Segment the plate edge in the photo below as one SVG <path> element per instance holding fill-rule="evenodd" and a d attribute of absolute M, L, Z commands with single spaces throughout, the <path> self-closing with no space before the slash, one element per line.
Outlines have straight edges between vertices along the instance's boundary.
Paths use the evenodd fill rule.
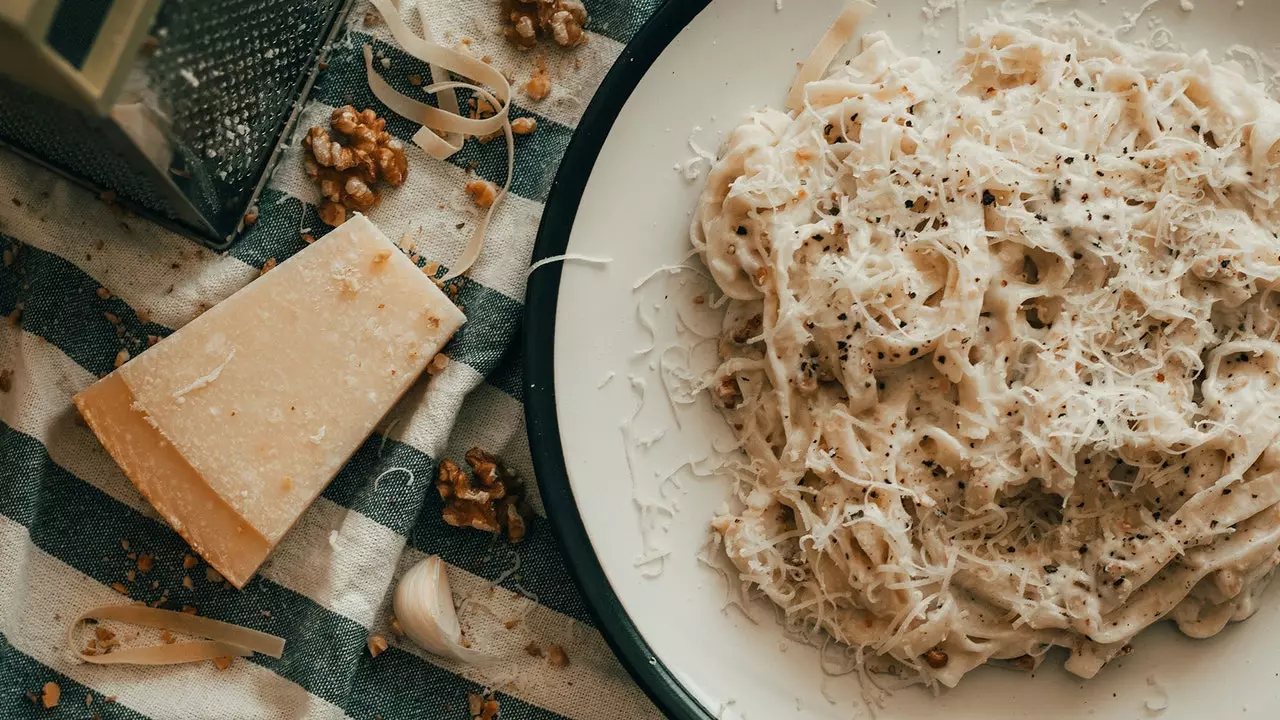
<path fill-rule="evenodd" d="M 650 648 L 626 612 L 607 579 L 592 546 L 570 487 L 560 437 L 555 399 L 554 368 L 555 311 L 557 307 L 562 265 L 551 262 L 529 278 L 525 300 L 523 340 L 523 384 L 528 439 L 541 499 L 569 569 L 609 647 L 642 690 L 666 716 L 680 720 L 713 720 L 714 715 L 701 705 Z M 629 41 L 597 89 L 567 147 L 545 203 L 531 261 L 565 253 L 580 201 L 598 156 L 617 117 L 643 77 L 668 45 L 713 0 L 665 0 Z"/>

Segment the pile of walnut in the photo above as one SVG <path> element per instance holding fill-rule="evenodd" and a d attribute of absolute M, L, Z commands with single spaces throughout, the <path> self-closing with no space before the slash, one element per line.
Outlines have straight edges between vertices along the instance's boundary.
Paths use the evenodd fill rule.
<path fill-rule="evenodd" d="M 367 211 L 380 200 L 375 184 L 380 180 L 392 186 L 400 186 L 407 177 L 407 161 L 403 144 L 385 131 L 386 121 L 369 109 L 357 112 L 352 105 L 334 109 L 330 119 L 333 134 L 319 126 L 312 127 L 302 142 L 307 149 L 306 168 L 308 175 L 317 181 L 324 200 L 319 209 L 320 220 L 331 226 L 338 226 L 346 220 L 348 210 Z"/>
<path fill-rule="evenodd" d="M 454 527 L 468 527 L 496 534 L 505 533 L 511 543 L 519 543 L 525 535 L 525 520 L 529 509 L 523 498 L 523 484 L 519 477 L 504 466 L 498 459 L 477 447 L 465 453 L 465 460 L 472 470 L 474 479 L 451 460 L 441 460 L 436 487 L 445 504 L 442 515 L 445 522 Z"/>
<path fill-rule="evenodd" d="M 588 37 L 583 31 L 583 26 L 588 20 L 584 4 L 578 0 L 502 0 L 501 8 L 504 25 L 504 35 L 511 44 L 525 51 L 535 47 L 540 37 L 551 37 L 559 46 L 568 47 L 585 43 Z"/>

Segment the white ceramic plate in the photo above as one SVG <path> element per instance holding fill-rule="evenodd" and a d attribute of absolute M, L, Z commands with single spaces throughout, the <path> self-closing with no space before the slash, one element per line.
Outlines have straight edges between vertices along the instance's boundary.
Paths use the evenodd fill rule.
<path fill-rule="evenodd" d="M 672 168 L 691 156 L 690 136 L 708 150 L 754 106 L 780 104 L 798 61 L 802 61 L 845 0 L 764 0 L 670 0 L 632 42 L 595 97 L 567 154 L 543 218 L 536 258 L 568 252 L 613 259 L 608 265 L 556 264 L 537 270 L 530 283 L 527 308 L 526 375 L 530 433 L 542 494 L 580 584 L 606 635 L 635 677 L 670 716 L 680 718 L 855 718 L 862 707 L 857 676 L 825 677 L 816 650 L 785 640 L 767 607 L 751 608 L 755 622 L 736 609 L 724 610 L 726 582 L 695 559 L 707 536 L 707 521 L 728 495 L 724 482 L 682 474 L 664 490 L 680 504 L 666 531 L 659 528 L 645 545 L 636 498 L 652 499 L 663 476 L 688 460 L 704 457 L 723 425 L 705 404 L 681 411 L 678 426 L 652 362 L 674 336 L 676 308 L 701 288 L 693 274 L 662 275 L 635 292 L 633 285 L 656 268 L 681 262 L 688 253 L 687 226 L 702 180 L 688 181 Z M 1266 606 L 1254 618 L 1206 641 L 1189 641 L 1163 625 L 1139 636 L 1133 652 L 1086 683 L 1059 669 L 1060 657 L 1031 676 L 990 667 L 976 671 L 957 688 L 934 696 L 918 688 L 895 692 L 877 717 L 970 720 L 1161 717 L 1170 720 L 1234 717 L 1280 718 L 1280 592 L 1270 592 Z M 1135 26 L 1134 37 L 1149 37 L 1155 18 L 1189 49 L 1204 47 L 1217 58 L 1236 42 L 1270 51 L 1280 24 L 1280 1 L 1193 0 L 1158 0 Z M 885 29 L 908 53 L 951 54 L 957 47 L 957 12 L 944 13 L 932 33 L 925 32 L 920 0 L 881 1 L 881 9 L 863 29 Z M 1085 0 L 1052 3 L 1062 13 L 1076 8 L 1119 26 L 1144 0 Z M 649 448 L 633 448 L 630 470 L 620 425 L 637 406 L 633 377 L 648 388 L 632 437 L 639 439 L 666 433 Z M 657 564 L 637 566 L 637 559 L 653 549 L 670 552 L 656 578 Z M 959 0 L 970 21 L 991 7 L 979 0 Z M 659 329 L 656 351 L 636 354 L 652 343 L 646 322 Z"/>

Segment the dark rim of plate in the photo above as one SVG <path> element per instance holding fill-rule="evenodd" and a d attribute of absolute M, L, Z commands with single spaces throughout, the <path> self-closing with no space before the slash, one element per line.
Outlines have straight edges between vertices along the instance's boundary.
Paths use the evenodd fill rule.
<path fill-rule="evenodd" d="M 555 320 L 562 266 L 554 262 L 533 274 L 528 284 L 524 318 L 524 391 L 529 441 L 542 500 L 569 567 L 604 638 L 627 670 L 663 713 L 677 720 L 710 720 L 714 716 L 703 707 L 654 653 L 629 617 L 612 588 L 593 549 L 570 486 L 560 440 L 554 388 L 554 346 Z M 712 0 L 667 0 L 631 39 L 603 81 L 583 115 L 568 146 L 545 205 L 533 255 L 534 260 L 565 253 L 580 201 L 599 153 L 621 109 L 652 64 L 678 34 Z"/>

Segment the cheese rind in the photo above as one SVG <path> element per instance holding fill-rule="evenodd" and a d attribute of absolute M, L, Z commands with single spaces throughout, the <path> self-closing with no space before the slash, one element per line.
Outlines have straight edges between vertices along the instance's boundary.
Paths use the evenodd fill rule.
<path fill-rule="evenodd" d="M 364 217 L 357 216 L 207 312 L 120 369 L 76 398 L 83 414 L 100 418 L 94 429 L 132 480 L 151 498 L 162 515 L 204 554 L 188 535 L 240 533 L 225 517 L 209 523 L 189 501 L 208 492 L 270 547 L 275 546 L 466 318 L 429 278 Z M 238 586 L 247 581 L 262 559 L 241 548 L 209 562 Z M 161 437 L 191 472 L 160 477 L 153 461 L 140 458 L 157 445 Z M 122 402 L 122 388 L 130 397 L 129 413 L 108 406 Z M 136 423 L 149 426 L 155 434 L 145 433 Z"/>
<path fill-rule="evenodd" d="M 112 457 L 143 495 L 188 543 L 226 578 L 238 587 L 243 587 L 270 552 L 272 544 L 252 527 L 212 490 L 176 449 L 136 406 L 130 389 L 118 373 L 113 373 L 74 397 L 82 415 Z"/>

